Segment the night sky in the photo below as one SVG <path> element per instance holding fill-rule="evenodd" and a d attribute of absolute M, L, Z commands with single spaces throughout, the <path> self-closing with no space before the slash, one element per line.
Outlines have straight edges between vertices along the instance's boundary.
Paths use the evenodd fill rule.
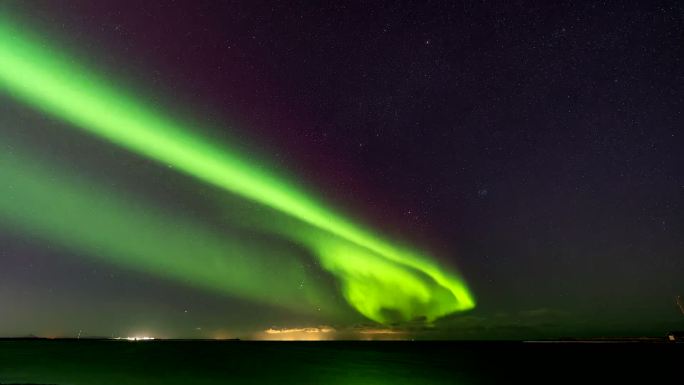
<path fill-rule="evenodd" d="M 321 5 L 305 2 L 114 2 L 72 1 L 1 2 L 0 23 L 9 20 L 30 38 L 107 81 L 113 87 L 191 133 L 181 141 L 194 149 L 192 138 L 201 137 L 253 163 L 249 175 L 261 170 L 300 187 L 316 200 L 390 244 L 415 249 L 466 285 L 476 304 L 472 310 L 453 311 L 434 275 L 421 269 L 412 276 L 431 285 L 436 303 L 412 306 L 409 316 L 390 308 L 377 312 L 353 305 L 341 279 L 350 260 L 367 261 L 364 252 L 331 260 L 327 241 L 339 246 L 335 237 L 263 203 L 217 186 L 168 162 L 79 128 L 66 114 L 31 104 L 0 78 L 0 288 L 0 335 L 193 337 L 198 338 L 460 338 L 475 339 L 626 335 L 664 335 L 667 330 L 684 328 L 684 317 L 674 302 L 684 289 L 684 7 L 680 2 L 514 2 L 450 1 L 415 4 L 392 2 L 361 5 L 341 2 Z M 363 295 L 385 304 L 412 292 L 408 285 L 377 292 L 357 281 Z M 206 267 L 214 252 L 224 255 L 230 261 L 223 270 Z M 370 277 L 395 276 L 379 263 L 365 272 Z M 209 256 L 187 256 L 186 248 Z M 41 200 L 51 208 L 42 210 L 33 199 Z M 35 89 L 48 86 L 36 79 Z"/>

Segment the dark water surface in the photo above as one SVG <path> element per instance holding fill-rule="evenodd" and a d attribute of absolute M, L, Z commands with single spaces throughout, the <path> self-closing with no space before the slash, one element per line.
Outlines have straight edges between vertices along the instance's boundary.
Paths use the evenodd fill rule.
<path fill-rule="evenodd" d="M 594 383 L 599 380 L 644 380 L 667 379 L 668 383 L 681 383 L 684 364 L 684 344 L 648 343 L 630 343 L 582 344 L 578 343 L 538 344 L 503 342 L 257 342 L 235 341 L 162 341 L 137 342 L 96 340 L 0 340 L 0 384 L 126 385 L 132 384 L 449 384 L 516 383 L 555 383 L 574 379 L 583 383 Z"/>

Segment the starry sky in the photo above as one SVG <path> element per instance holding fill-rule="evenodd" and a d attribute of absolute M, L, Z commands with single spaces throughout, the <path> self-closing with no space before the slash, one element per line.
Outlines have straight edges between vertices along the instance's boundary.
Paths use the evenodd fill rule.
<path fill-rule="evenodd" d="M 0 90 L 1 207 L 22 206 L 29 198 L 11 192 L 25 180 L 38 180 L 39 189 L 70 193 L 37 195 L 56 208 L 20 213 L 21 220 L 0 216 L 0 335 L 189 337 L 194 338 L 345 338 L 516 339 L 616 335 L 658 335 L 684 327 L 684 318 L 674 302 L 684 291 L 684 140 L 684 7 L 676 1 L 622 2 L 494 2 L 474 1 L 315 5 L 304 2 L 112 2 L 74 1 L 1 2 L 0 13 L 64 54 L 173 119 L 192 127 L 193 133 L 229 147 L 290 182 L 386 240 L 419 249 L 465 283 L 477 306 L 440 317 L 409 320 L 383 313 L 380 317 L 351 304 L 341 272 L 310 255 L 311 239 L 325 238 L 278 214 L 133 151 L 72 128 L 73 124 Z M 196 244 L 198 250 L 232 250 L 235 257 L 248 256 L 239 269 L 191 269 L 189 265 L 165 266 L 166 275 L 147 265 L 120 263 L 89 255 L 113 255 L 110 249 L 145 260 L 145 246 L 108 246 L 134 237 L 139 232 L 168 255 Z M 107 228 L 113 236 L 88 247 L 65 245 L 64 238 L 46 237 L 39 218 L 53 212 L 70 228 Z M 113 210 L 101 223 L 89 219 L 90 207 L 98 218 L 99 201 Z M 381 265 L 372 274 L 389 274 Z"/>

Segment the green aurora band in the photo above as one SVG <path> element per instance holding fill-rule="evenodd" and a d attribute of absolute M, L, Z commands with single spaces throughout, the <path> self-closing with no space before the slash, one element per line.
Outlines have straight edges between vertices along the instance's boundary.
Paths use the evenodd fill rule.
<path fill-rule="evenodd" d="M 166 116 L 132 95 L 115 87 L 113 82 L 88 70 L 60 51 L 48 49 L 48 44 L 28 34 L 5 19 L 0 18 L 0 88 L 12 97 L 50 115 L 58 118 L 81 130 L 199 180 L 269 208 L 294 220 L 299 226 L 279 226 L 266 220 L 261 226 L 287 236 L 293 241 L 308 248 L 324 268 L 339 280 L 343 295 L 351 306 L 368 318 L 381 323 L 412 320 L 423 317 L 429 321 L 454 312 L 467 310 L 475 307 L 475 302 L 464 281 L 457 273 L 450 272 L 423 253 L 382 239 L 372 231 L 350 221 L 300 187 L 287 181 L 234 151 L 194 132 L 189 126 Z M 158 244 L 152 240 L 138 251 L 115 249 L 112 239 L 99 242 L 93 233 L 93 245 L 81 245 L 87 251 L 94 247 L 113 249 L 106 254 L 112 263 L 138 268 L 162 262 L 157 258 L 145 260 Z M 50 224 L 49 211 L 41 215 L 11 211 L 10 195 L 3 194 L 0 214 L 13 223 L 24 220 L 26 229 L 31 222 L 47 238 L 79 238 L 79 233 L 67 234 Z M 224 281 L 229 292 L 239 285 L 231 282 L 240 273 L 226 273 Z M 191 268 L 182 279 L 190 281 L 207 279 L 206 275 L 193 273 Z M 216 248 L 231 241 L 209 241 Z M 5 173 L 13 164 L 0 164 Z M 221 280 L 212 279 L 212 285 L 222 286 Z M 116 253 L 127 254 L 126 258 L 113 258 Z M 133 216 L 129 220 L 133 222 L 139 220 Z M 244 291 L 259 290 L 247 287 Z M 173 252 L 166 258 L 174 258 Z M 46 185 L 45 190 L 55 187 Z"/>
<path fill-rule="evenodd" d="M 284 306 L 304 313 L 314 304 L 322 306 L 325 288 L 312 282 L 303 268 L 297 250 L 280 247 L 274 250 L 259 239 L 252 239 L 244 234 L 227 235 L 222 231 L 217 231 L 182 215 L 171 215 L 138 197 L 95 183 L 49 161 L 42 160 L 32 152 L 13 145 L 14 151 L 0 153 L 0 177 L 5 187 L 0 196 L 0 217 L 12 224 L 12 230 L 28 235 L 95 258 L 143 272 L 151 273 L 185 283 L 191 286 L 237 296 L 261 303 Z M 307 281 L 305 288 L 292 283 Z"/>

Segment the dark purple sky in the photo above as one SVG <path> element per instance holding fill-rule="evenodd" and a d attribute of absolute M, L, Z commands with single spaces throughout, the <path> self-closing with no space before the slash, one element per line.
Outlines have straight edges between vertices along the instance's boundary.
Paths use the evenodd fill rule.
<path fill-rule="evenodd" d="M 318 7 L 309 2 L 234 2 L 44 1 L 24 3 L 10 1 L 2 5 L 54 34 L 105 70 L 129 81 L 134 88 L 201 119 L 219 135 L 233 136 L 322 191 L 330 200 L 387 233 L 420 244 L 458 266 L 478 299 L 478 309 L 438 324 L 440 336 L 477 338 L 612 334 L 660 334 L 684 324 L 673 299 L 684 292 L 684 61 L 684 7 L 678 1 L 552 2 L 498 2 L 449 1 L 420 4 L 391 2 L 361 5 L 336 2 Z M 0 333 L 47 333 L 45 303 L 55 307 L 56 330 L 67 334 L 86 325 L 92 334 L 108 335 L 143 325 L 156 325 L 170 336 L 196 336 L 194 324 L 246 329 L 274 324 L 306 324 L 305 319 L 244 302 L 230 300 L 75 260 L 21 238 L 0 234 L 0 307 L 16 315 L 0 318 Z M 98 316 L 99 307 L 117 314 L 136 313 L 134 318 Z M 20 119 L 8 108 L 0 108 L 4 124 Z M 194 307 L 192 322 L 182 317 L 187 303 Z"/>

